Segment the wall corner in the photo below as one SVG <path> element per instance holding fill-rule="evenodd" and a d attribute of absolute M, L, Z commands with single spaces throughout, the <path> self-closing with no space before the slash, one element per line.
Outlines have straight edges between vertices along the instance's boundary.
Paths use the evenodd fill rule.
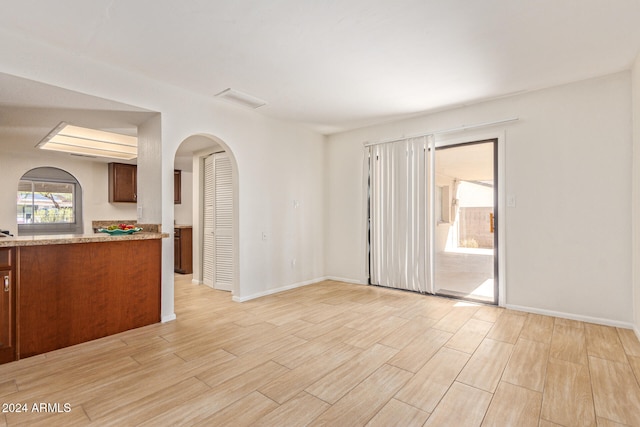
<path fill-rule="evenodd" d="M 632 287 L 633 311 L 633 318 L 634 328 L 640 339 L 640 232 L 640 54 L 638 54 L 632 68 L 631 73 L 632 79 L 631 83 L 632 121 L 632 196 L 631 202 L 632 210 Z"/>

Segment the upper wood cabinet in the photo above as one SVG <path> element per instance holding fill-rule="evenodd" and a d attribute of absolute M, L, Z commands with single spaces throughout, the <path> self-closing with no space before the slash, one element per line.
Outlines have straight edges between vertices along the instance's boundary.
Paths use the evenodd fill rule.
<path fill-rule="evenodd" d="M 181 171 L 179 170 L 174 170 L 174 204 L 181 204 Z"/>
<path fill-rule="evenodd" d="M 116 163 L 109 163 L 108 166 L 109 188 L 109 202 L 112 203 L 116 202 L 131 203 L 137 203 L 137 166 L 128 164 Z"/>
<path fill-rule="evenodd" d="M 137 166 L 128 164 L 118 163 L 108 163 L 109 190 L 109 202 L 137 203 Z M 174 204 L 181 204 L 181 170 L 174 170 Z"/>

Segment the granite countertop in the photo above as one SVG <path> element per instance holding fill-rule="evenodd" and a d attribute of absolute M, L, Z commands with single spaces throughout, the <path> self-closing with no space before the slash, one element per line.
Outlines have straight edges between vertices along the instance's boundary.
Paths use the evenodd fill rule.
<path fill-rule="evenodd" d="M 137 227 L 141 227 L 146 232 L 161 232 L 161 224 L 153 224 L 139 223 L 134 220 L 93 220 L 92 223 L 92 228 L 96 231 L 101 228 L 106 228 L 111 225 L 117 225 L 123 223 L 133 225 Z"/>
<path fill-rule="evenodd" d="M 71 244 L 82 243 L 105 242 L 128 240 L 147 240 L 169 238 L 169 233 L 153 232 L 146 232 L 142 231 L 131 234 L 123 235 L 112 235 L 105 233 L 88 234 L 78 235 L 42 235 L 34 236 L 0 237 L 0 247 L 34 246 L 41 245 Z"/>

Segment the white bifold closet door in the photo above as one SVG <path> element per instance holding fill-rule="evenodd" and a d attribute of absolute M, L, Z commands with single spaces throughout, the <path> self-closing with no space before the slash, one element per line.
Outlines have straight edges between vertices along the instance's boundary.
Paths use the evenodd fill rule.
<path fill-rule="evenodd" d="M 398 142 L 369 146 L 370 212 L 370 279 L 372 284 L 421 292 L 430 292 L 429 261 L 429 200 L 429 162 L 427 138 L 422 137 Z"/>
<path fill-rule="evenodd" d="M 216 289 L 231 291 L 233 283 L 233 196 L 231 163 L 229 157 L 226 153 L 215 153 L 204 160 L 204 212 L 203 235 L 203 283 Z"/>

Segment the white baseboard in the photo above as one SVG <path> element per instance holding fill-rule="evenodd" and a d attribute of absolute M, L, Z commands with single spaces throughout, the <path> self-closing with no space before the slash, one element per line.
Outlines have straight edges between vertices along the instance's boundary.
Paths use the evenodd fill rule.
<path fill-rule="evenodd" d="M 203 282 L 199 280 L 192 279 L 191 283 L 196 285 L 200 285 L 204 283 Z"/>
<path fill-rule="evenodd" d="M 176 320 L 176 318 L 177 318 L 175 313 L 171 313 L 173 314 L 162 316 L 161 319 L 161 323 L 165 323 Z"/>
<path fill-rule="evenodd" d="M 639 341 L 640 339 L 640 329 L 638 327 L 634 327 L 633 329 L 638 339 Z"/>
<path fill-rule="evenodd" d="M 318 278 L 306 281 L 296 283 L 289 285 L 284 286 L 277 288 L 267 290 L 263 292 L 258 293 L 242 297 L 237 296 L 233 296 L 232 300 L 236 302 L 243 302 L 254 299 L 297 288 L 321 282 L 328 279 L 326 277 Z"/>
<path fill-rule="evenodd" d="M 342 282 L 354 284 L 364 285 L 368 285 L 367 281 L 364 281 L 356 279 L 351 279 L 343 278 L 332 276 L 329 276 L 325 277 L 325 280 L 329 280 Z"/>
<path fill-rule="evenodd" d="M 602 318 L 593 317 L 555 311 L 530 307 L 507 304 L 504 307 L 509 309 L 556 317 L 585 322 L 629 329 L 634 329 L 636 334 L 640 336 L 637 329 L 635 329 L 633 324 L 629 322 L 625 322 Z"/>

